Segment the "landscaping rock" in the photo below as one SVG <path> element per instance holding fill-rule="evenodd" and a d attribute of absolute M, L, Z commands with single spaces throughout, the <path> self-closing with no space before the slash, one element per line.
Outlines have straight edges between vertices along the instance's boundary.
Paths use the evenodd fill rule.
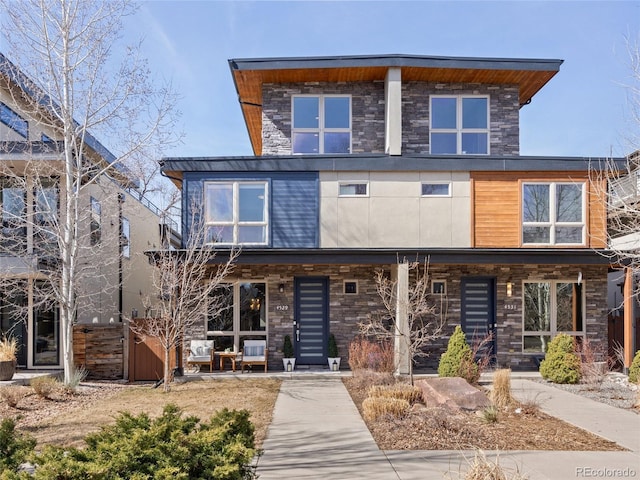
<path fill-rule="evenodd" d="M 418 380 L 415 383 L 422 391 L 425 404 L 429 407 L 436 406 L 443 406 L 451 409 L 476 410 L 484 409 L 492 404 L 484 393 L 471 385 L 463 379 L 459 377 L 435 377 Z"/>

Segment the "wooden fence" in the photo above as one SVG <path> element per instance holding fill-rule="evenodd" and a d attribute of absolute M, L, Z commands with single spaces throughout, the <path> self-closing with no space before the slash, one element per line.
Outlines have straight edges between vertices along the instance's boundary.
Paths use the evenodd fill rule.
<path fill-rule="evenodd" d="M 123 370 L 124 364 L 124 326 L 121 322 L 114 324 L 78 324 L 73 327 L 73 339 L 74 361 L 77 367 L 83 366 L 88 372 L 88 379 L 122 379 L 124 374 Z"/>

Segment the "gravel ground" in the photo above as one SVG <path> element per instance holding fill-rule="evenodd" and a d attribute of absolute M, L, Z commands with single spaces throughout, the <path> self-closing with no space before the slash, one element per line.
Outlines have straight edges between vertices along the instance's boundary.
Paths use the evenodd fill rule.
<path fill-rule="evenodd" d="M 615 407 L 632 410 L 640 415 L 640 408 L 634 408 L 634 406 L 640 403 L 640 386 L 635 384 L 630 384 L 626 375 L 619 373 L 612 372 L 605 375 L 601 382 L 574 384 L 576 385 L 560 384 L 555 384 L 542 379 L 538 381 L 542 383 L 580 395 Z"/>

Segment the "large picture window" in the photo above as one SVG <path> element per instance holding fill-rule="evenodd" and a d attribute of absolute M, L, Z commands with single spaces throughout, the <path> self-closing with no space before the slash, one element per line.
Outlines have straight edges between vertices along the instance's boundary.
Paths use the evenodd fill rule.
<path fill-rule="evenodd" d="M 208 230 L 207 235 L 207 243 L 213 243 L 235 245 L 266 245 L 268 241 L 268 216 L 267 181 L 251 182 L 231 181 L 229 182 L 210 182 L 205 185 L 205 219 Z"/>
<path fill-rule="evenodd" d="M 435 154 L 489 154 L 489 96 L 431 96 L 430 101 L 430 153 Z"/>
<path fill-rule="evenodd" d="M 581 245 L 585 243 L 585 213 L 584 184 L 566 183 L 524 183 L 522 189 L 522 217 L 523 221 L 522 234 L 522 244 L 547 244 L 556 245 L 560 244 Z"/>
<path fill-rule="evenodd" d="M 550 340 L 560 332 L 579 337 L 584 335 L 584 309 L 583 284 L 564 281 L 524 282 L 523 337 L 523 351 L 531 353 L 545 353 Z"/>
<path fill-rule="evenodd" d="M 222 286 L 211 294 L 209 301 L 209 308 L 207 320 L 207 337 L 214 340 L 214 346 L 217 351 L 229 349 L 237 352 L 241 350 L 244 340 L 251 339 L 266 339 L 267 333 L 267 311 L 266 282 L 239 282 Z"/>
<path fill-rule="evenodd" d="M 301 95 L 292 97 L 292 152 L 296 154 L 351 153 L 351 97 L 343 95 L 338 96 L 322 95 Z"/>

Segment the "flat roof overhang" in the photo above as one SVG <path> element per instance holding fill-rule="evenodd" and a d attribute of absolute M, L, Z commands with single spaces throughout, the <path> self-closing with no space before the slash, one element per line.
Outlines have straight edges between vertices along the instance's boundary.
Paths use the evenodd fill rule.
<path fill-rule="evenodd" d="M 415 171 L 488 172 L 574 172 L 603 171 L 611 166 L 611 162 L 620 168 L 625 165 L 626 160 L 622 158 L 607 159 L 603 158 L 571 157 L 516 156 L 444 155 L 414 154 L 395 156 L 384 154 L 349 154 L 347 155 L 300 155 L 252 157 L 171 157 L 162 159 L 162 172 L 179 186 L 185 172 L 243 172 L 362 171 L 401 172 Z"/>
<path fill-rule="evenodd" d="M 558 72 L 563 61 L 558 59 L 481 58 L 465 57 L 450 57 L 389 54 L 350 56 L 262 58 L 229 59 L 229 64 L 255 155 L 262 155 L 262 84 L 268 83 L 339 82 L 360 82 L 383 81 L 389 68 L 402 68 L 402 81 L 413 81 L 459 83 L 506 84 L 519 85 L 519 104 L 523 107 Z"/>
<path fill-rule="evenodd" d="M 390 265 L 402 260 L 428 262 L 432 265 L 521 265 L 525 264 L 544 265 L 596 265 L 609 266 L 614 259 L 614 253 L 606 250 L 554 248 L 544 249 L 508 249 L 450 248 L 413 249 L 409 248 L 397 249 L 390 248 L 376 249 L 338 249 L 334 248 L 296 249 L 243 248 L 235 263 L 245 265 Z M 214 264 L 226 262 L 229 257 L 229 249 L 220 249 L 209 263 Z M 158 252 L 151 251 L 146 254 L 152 257 Z M 175 254 L 180 255 L 181 250 L 175 250 Z"/>

